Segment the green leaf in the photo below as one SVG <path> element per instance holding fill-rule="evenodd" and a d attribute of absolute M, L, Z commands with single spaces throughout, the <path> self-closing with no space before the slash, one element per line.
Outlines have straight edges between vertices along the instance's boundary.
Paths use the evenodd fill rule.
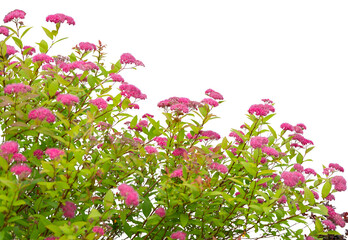
<path fill-rule="evenodd" d="M 53 40 L 53 36 L 54 37 L 51 31 L 50 32 L 47 28 L 43 27 L 42 28 L 45 32 L 46 35 L 52 40 Z"/>
<path fill-rule="evenodd" d="M 299 152 L 296 158 L 296 162 L 299 164 L 302 164 L 303 162 L 303 155 L 300 153 Z"/>
<path fill-rule="evenodd" d="M 225 149 L 223 150 L 227 149 L 228 141 L 226 137 L 224 137 L 222 141 L 221 147 L 223 148 L 221 149 Z"/>
<path fill-rule="evenodd" d="M 147 217 L 149 216 L 152 210 L 153 206 L 151 202 L 148 198 L 145 198 L 143 202 L 141 207 L 143 212 L 144 216 Z"/>
<path fill-rule="evenodd" d="M 0 167 L 5 171 L 9 170 L 8 169 L 8 164 L 7 160 L 5 160 L 1 155 L 0 158 Z"/>
<path fill-rule="evenodd" d="M 130 124 L 130 128 L 135 128 L 135 127 L 137 123 L 138 119 L 137 115 L 135 115 L 131 121 Z"/>
<path fill-rule="evenodd" d="M 314 205 L 315 203 L 314 195 L 311 190 L 306 187 L 304 187 L 304 196 L 307 201 L 308 201 L 310 205 Z"/>
<path fill-rule="evenodd" d="M 110 209 L 110 208 L 114 203 L 114 195 L 112 191 L 110 190 L 108 190 L 104 197 L 104 205 L 105 209 Z"/>
<path fill-rule="evenodd" d="M 189 218 L 187 214 L 180 214 L 180 222 L 182 227 L 185 227 L 187 225 Z"/>
<path fill-rule="evenodd" d="M 21 40 L 20 39 L 16 37 L 12 37 L 12 38 L 17 46 L 21 49 L 23 48 L 23 44 Z"/>
<path fill-rule="evenodd" d="M 252 165 L 255 165 L 247 162 L 241 162 L 241 163 L 244 167 L 248 173 L 249 173 L 253 176 L 255 177 L 257 173 L 258 170 L 259 169 L 254 166 Z"/>
<path fill-rule="evenodd" d="M 49 86 L 49 94 L 52 98 L 53 95 L 54 97 L 58 89 L 59 85 L 57 80 L 55 80 L 51 82 Z"/>
<path fill-rule="evenodd" d="M 268 127 L 272 134 L 275 139 L 277 139 L 277 135 L 275 130 L 274 130 L 269 124 Z"/>
<path fill-rule="evenodd" d="M 330 181 L 326 181 L 324 185 L 323 186 L 321 193 L 323 199 L 327 197 L 330 193 L 332 185 Z"/>
<path fill-rule="evenodd" d="M 41 53 L 47 53 L 48 49 L 48 45 L 46 41 L 44 40 L 43 39 L 40 43 L 36 43 L 39 45 L 39 49 Z"/>
<path fill-rule="evenodd" d="M 88 216 L 88 220 L 89 219 L 93 218 L 94 220 L 98 220 L 101 215 L 97 209 L 93 208 Z"/>

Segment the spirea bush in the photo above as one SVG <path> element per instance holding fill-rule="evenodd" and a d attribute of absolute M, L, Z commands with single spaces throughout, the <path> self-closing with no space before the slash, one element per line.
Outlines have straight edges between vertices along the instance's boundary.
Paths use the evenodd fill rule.
<path fill-rule="evenodd" d="M 343 169 L 337 162 L 324 167 L 323 172 L 309 167 L 313 165 L 307 155 L 313 148 L 313 142 L 304 137 L 305 124 L 281 124 L 281 132 L 277 133 L 269 123 L 275 112 L 274 103 L 267 99 L 250 107 L 247 116 L 248 120 L 238 129 L 232 129 L 229 136 L 222 137 L 217 133 L 205 127 L 206 123 L 216 118 L 212 111 L 223 102 L 223 95 L 211 89 L 206 90 L 204 100 L 194 101 L 185 97 L 171 97 L 158 103 L 166 120 L 162 123 L 149 113 L 137 115 L 130 113 L 139 108 L 138 101 L 146 99 L 147 95 L 120 75 L 125 70 L 145 66 L 142 62 L 129 53 L 122 54 L 119 60 L 109 66 L 104 63 L 105 47 L 101 42 L 97 44 L 85 42 L 78 43 L 69 56 L 50 56 L 49 50 L 62 40 L 58 38 L 59 29 L 67 24 L 75 25 L 74 19 L 61 13 L 47 16 L 46 21 L 52 23 L 52 29 L 42 28 L 48 40 L 39 40 L 35 46 L 24 45 L 24 38 L 30 29 L 23 23 L 26 13 L 20 10 L 14 10 L 5 16 L 4 21 L 8 25 L 0 27 L 3 38 L 0 43 L 0 119 L 1 129 L 0 152 L 0 239 L 211 239 L 268 238 L 274 236 L 283 239 L 318 239 L 318 235 L 339 234 L 334 229 L 345 226 L 345 219 L 337 212 L 332 204 L 337 192 L 346 191 L 346 181 L 342 175 Z"/>

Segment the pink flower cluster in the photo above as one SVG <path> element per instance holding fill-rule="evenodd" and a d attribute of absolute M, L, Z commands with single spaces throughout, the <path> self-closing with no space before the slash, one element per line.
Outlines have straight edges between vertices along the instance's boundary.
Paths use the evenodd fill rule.
<path fill-rule="evenodd" d="M 3 21 L 5 22 L 3 23 L 6 23 L 12 21 L 14 19 L 24 19 L 26 14 L 24 11 L 16 9 L 17 10 L 14 10 L 8 13 L 5 17 Z"/>
<path fill-rule="evenodd" d="M 304 168 L 304 172 L 307 174 L 311 174 L 315 176 L 317 175 L 316 171 L 314 169 L 310 168 L 306 168 L 305 170 Z"/>
<path fill-rule="evenodd" d="M 98 107 L 99 111 L 100 110 L 106 109 L 108 105 L 106 101 L 102 98 L 97 98 L 93 100 L 88 101 L 92 104 Z"/>
<path fill-rule="evenodd" d="M 268 144 L 268 138 L 264 137 L 260 137 L 256 136 L 256 137 L 251 138 L 250 143 L 251 147 L 255 149 L 258 148 L 262 148 L 266 145 Z"/>
<path fill-rule="evenodd" d="M 281 178 L 284 180 L 284 184 L 288 186 L 293 187 L 297 185 L 300 180 L 303 184 L 305 181 L 305 179 L 303 175 L 299 172 L 291 172 L 285 171 L 281 174 Z"/>
<path fill-rule="evenodd" d="M 186 233 L 179 231 L 178 232 L 172 233 L 170 237 L 173 239 L 184 240 L 186 239 Z"/>
<path fill-rule="evenodd" d="M 111 73 L 110 75 L 111 79 L 115 82 L 119 82 L 124 83 L 125 82 L 122 76 L 118 74 L 114 73 Z"/>
<path fill-rule="evenodd" d="M 44 154 L 44 152 L 40 149 L 36 149 L 33 153 L 34 156 L 38 159 L 42 159 L 42 157 Z"/>
<path fill-rule="evenodd" d="M 42 62 L 49 63 L 54 61 L 55 60 L 51 57 L 43 53 L 39 54 L 38 54 L 33 57 L 33 62 Z"/>
<path fill-rule="evenodd" d="M 234 131 L 229 134 L 230 137 L 234 137 L 235 138 L 237 143 L 235 144 L 240 144 L 244 142 L 242 138 Z M 241 135 L 245 135 L 244 134 L 242 131 L 238 130 Z"/>
<path fill-rule="evenodd" d="M 167 146 L 167 143 L 168 139 L 164 137 L 155 137 L 153 140 L 157 142 L 157 144 L 163 148 Z"/>
<path fill-rule="evenodd" d="M 23 154 L 19 153 L 14 153 L 11 160 L 9 161 L 13 161 L 12 160 L 16 162 L 26 162 L 27 160 L 25 156 Z"/>
<path fill-rule="evenodd" d="M 163 218 L 165 216 L 165 212 L 166 213 L 164 208 L 162 207 L 158 208 L 155 212 L 155 214 L 156 214 L 161 217 Z"/>
<path fill-rule="evenodd" d="M 263 147 L 262 149 L 262 153 L 264 153 L 268 155 L 268 156 L 272 156 L 277 157 L 279 156 L 279 152 L 275 149 L 270 147 Z"/>
<path fill-rule="evenodd" d="M 59 65 L 59 66 L 64 72 L 68 72 L 72 70 L 79 69 L 83 71 L 95 70 L 99 70 L 99 67 L 95 64 L 92 62 L 87 62 L 80 60 L 82 61 L 77 61 L 70 63 L 61 62 Z"/>
<path fill-rule="evenodd" d="M 228 172 L 228 169 L 225 165 L 217 163 L 218 162 L 214 162 L 210 165 L 210 169 L 213 169 L 218 171 L 224 174 Z"/>
<path fill-rule="evenodd" d="M 133 129 L 137 131 L 142 131 L 143 128 L 148 126 L 148 122 L 145 120 L 140 120 L 134 128 L 131 128 L 129 125 L 129 129 Z"/>
<path fill-rule="evenodd" d="M 251 114 L 254 114 L 258 116 L 266 116 L 271 112 L 275 112 L 275 110 L 273 106 L 268 104 L 255 104 L 250 107 L 248 111 L 250 115 Z"/>
<path fill-rule="evenodd" d="M 12 166 L 10 170 L 12 172 L 19 176 L 23 177 L 27 177 L 32 171 L 30 167 L 26 164 L 17 164 L 13 166 Z"/>
<path fill-rule="evenodd" d="M 344 168 L 338 164 L 336 163 L 330 163 L 329 166 L 329 168 L 332 168 L 338 171 L 343 172 L 344 172 Z"/>
<path fill-rule="evenodd" d="M 28 117 L 30 119 L 38 119 L 42 121 L 46 120 L 49 123 L 51 123 L 55 121 L 55 117 L 50 110 L 42 107 L 35 109 L 29 112 Z"/>
<path fill-rule="evenodd" d="M 94 44 L 87 42 L 81 42 L 79 43 L 79 47 L 81 50 L 88 51 L 95 51 L 97 49 L 95 44 Z"/>
<path fill-rule="evenodd" d="M 0 34 L 2 34 L 6 36 L 8 36 L 9 35 L 9 31 L 7 27 L 0 26 Z"/>
<path fill-rule="evenodd" d="M 64 151 L 56 148 L 48 148 L 47 150 L 46 148 L 45 154 L 47 154 L 52 160 L 57 159 L 62 155 L 66 154 L 65 153 Z"/>
<path fill-rule="evenodd" d="M 190 100 L 190 99 L 182 97 L 171 97 L 171 98 L 160 101 L 157 106 L 166 110 L 169 109 L 175 111 L 185 112 L 187 111 L 186 108 L 189 111 L 193 109 L 198 109 L 196 108 L 201 106 L 201 104 L 200 103 L 193 101 Z M 171 107 L 174 106 L 173 108 Z M 187 106 L 185 107 L 182 106 Z"/>
<path fill-rule="evenodd" d="M 22 93 L 26 93 L 32 90 L 33 89 L 29 86 L 22 83 L 15 83 L 11 84 L 8 84 L 4 89 L 4 93 L 7 94 L 11 94 L 16 93 L 14 94 Z"/>
<path fill-rule="evenodd" d="M 60 13 L 56 13 L 58 14 L 49 15 L 46 17 L 46 21 L 48 22 L 52 22 L 57 24 L 58 23 L 64 23 L 65 21 L 70 25 L 75 25 L 75 22 L 73 18 L 69 16 L 68 16 Z"/>
<path fill-rule="evenodd" d="M 99 227 L 100 226 L 95 226 L 95 228 L 94 226 L 92 230 L 95 234 L 96 233 L 100 235 L 104 235 L 104 231 L 103 228 Z"/>
<path fill-rule="evenodd" d="M 34 47 L 28 46 L 24 46 L 23 49 L 24 52 L 26 49 L 29 49 L 26 54 L 26 55 L 30 55 L 30 56 L 34 54 L 36 51 Z"/>
<path fill-rule="evenodd" d="M 141 66 L 145 67 L 145 66 L 141 61 L 136 59 L 134 56 L 129 53 L 125 53 L 121 55 L 120 60 L 121 64 L 135 64 L 135 66 Z"/>
<path fill-rule="evenodd" d="M 9 142 L 4 142 L 0 147 L 1 153 L 2 155 L 6 155 L 18 153 L 18 147 L 19 147 L 17 142 L 11 141 L 7 141 Z"/>
<path fill-rule="evenodd" d="M 211 89 L 209 89 L 205 91 L 205 94 L 212 98 L 216 100 L 222 100 L 224 99 L 222 95 L 219 93 Z"/>
<path fill-rule="evenodd" d="M 170 110 L 173 111 L 181 113 L 187 113 L 189 112 L 189 108 L 186 105 L 182 104 L 175 104 L 171 106 L 170 105 Z"/>
<path fill-rule="evenodd" d="M 59 94 L 57 98 L 57 102 L 58 101 L 62 102 L 62 104 L 69 106 L 73 105 L 79 102 L 79 98 L 77 96 L 69 94 Z"/>
<path fill-rule="evenodd" d="M 180 156 L 184 157 L 185 153 L 186 155 L 187 153 L 186 149 L 182 148 L 177 148 L 171 153 L 175 156 Z"/>
<path fill-rule="evenodd" d="M 8 55 L 12 55 L 18 52 L 14 47 L 10 45 L 6 45 L 7 49 L 6 50 L 6 54 Z"/>
<path fill-rule="evenodd" d="M 183 176 L 183 172 L 182 169 L 176 169 L 178 170 L 174 170 L 171 174 L 170 176 L 171 178 L 182 177 Z"/>
<path fill-rule="evenodd" d="M 277 202 L 280 204 L 286 203 L 287 201 L 287 197 L 284 195 L 282 195 L 278 200 Z"/>
<path fill-rule="evenodd" d="M 333 185 L 334 185 L 334 189 L 338 191 L 346 191 L 347 187 L 346 185 L 346 181 L 343 176 L 336 176 L 331 179 L 332 186 Z"/>
<path fill-rule="evenodd" d="M 75 204 L 73 202 L 67 201 L 66 201 L 64 206 L 62 206 L 63 214 L 65 217 L 70 218 L 74 218 L 75 216 L 75 212 L 77 208 Z"/>
<path fill-rule="evenodd" d="M 121 91 L 121 95 L 122 95 L 128 98 L 133 97 L 136 99 L 140 99 L 143 100 L 147 98 L 146 94 L 143 94 L 136 86 L 129 84 L 123 83 L 119 88 Z"/>
<path fill-rule="evenodd" d="M 104 122 L 99 122 L 97 126 L 98 128 L 99 126 L 99 130 L 104 131 L 109 129 L 112 125 L 108 123 Z"/>
<path fill-rule="evenodd" d="M 126 197 L 125 204 L 128 206 L 132 206 L 130 205 L 137 206 L 139 205 L 139 197 L 137 192 L 130 186 L 124 183 L 118 187 L 118 189 L 120 192 L 121 196 Z"/>
<path fill-rule="evenodd" d="M 206 140 L 218 140 L 222 137 L 217 133 L 213 131 L 209 130 L 207 131 L 202 131 L 201 130 L 200 135 L 204 137 L 208 137 L 208 139 L 203 139 Z"/>
<path fill-rule="evenodd" d="M 299 134 L 293 134 L 295 135 L 291 135 L 293 136 L 292 140 L 296 140 L 300 142 L 303 146 L 308 145 L 306 144 L 314 145 L 314 143 L 312 141 L 305 138 L 303 136 Z"/>
<path fill-rule="evenodd" d="M 335 230 L 336 228 L 335 224 L 329 220 L 323 220 L 322 223 L 332 230 Z"/>
<path fill-rule="evenodd" d="M 303 166 L 301 164 L 295 163 L 297 164 L 293 164 L 295 165 L 293 166 L 295 170 L 299 172 L 303 172 L 304 170 Z"/>
<path fill-rule="evenodd" d="M 219 103 L 213 99 L 207 98 L 206 98 L 202 100 L 201 103 L 206 104 L 211 106 L 216 107 L 220 104 Z"/>
<path fill-rule="evenodd" d="M 151 146 L 145 146 L 145 149 L 148 154 L 153 154 L 158 152 L 156 148 Z"/>

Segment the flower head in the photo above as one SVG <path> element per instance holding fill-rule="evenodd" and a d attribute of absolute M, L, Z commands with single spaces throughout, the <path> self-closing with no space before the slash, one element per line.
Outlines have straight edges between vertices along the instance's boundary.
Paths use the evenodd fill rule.
<path fill-rule="evenodd" d="M 79 43 L 79 47 L 81 50 L 88 51 L 95 51 L 97 49 L 95 44 L 94 44 L 87 42 L 81 42 Z"/>
<path fill-rule="evenodd" d="M 206 140 L 218 140 L 222 137 L 217 133 L 213 131 L 209 130 L 207 131 L 202 131 L 201 130 L 200 135 L 204 137 L 208 137 L 208 139 L 203 139 Z"/>
<path fill-rule="evenodd" d="M 187 152 L 184 148 L 177 148 L 171 153 L 175 156 L 183 156 L 188 153 Z"/>
<path fill-rule="evenodd" d="M 207 104 L 211 106 L 216 107 L 220 104 L 219 103 L 213 99 L 207 98 L 206 98 L 201 101 L 201 102 L 205 104 Z"/>
<path fill-rule="evenodd" d="M 282 123 L 280 127 L 282 127 L 280 128 L 286 131 L 293 131 L 294 129 L 294 128 L 291 124 L 287 123 Z"/>
<path fill-rule="evenodd" d="M 70 106 L 75 104 L 79 102 L 79 98 L 77 96 L 69 94 L 59 94 L 57 98 L 57 101 L 63 102 L 61 103 L 65 105 L 70 105 Z"/>
<path fill-rule="evenodd" d="M 26 55 L 30 55 L 30 56 L 34 54 L 36 51 L 34 47 L 28 46 L 24 46 L 23 49 L 24 52 L 27 48 L 28 49 L 30 50 L 27 50 Z"/>
<path fill-rule="evenodd" d="M 9 142 L 5 142 L 0 146 L 1 152 L 2 154 L 6 154 L 5 155 L 18 153 L 18 143 L 14 141 L 7 141 Z"/>
<path fill-rule="evenodd" d="M 13 166 L 12 166 L 10 170 L 12 172 L 16 174 L 16 175 L 23 176 L 27 177 L 32 171 L 30 167 L 28 165 L 24 164 L 17 164 Z"/>
<path fill-rule="evenodd" d="M 133 97 L 137 99 L 139 99 L 143 100 L 147 98 L 146 94 L 143 94 L 136 86 L 129 84 L 123 83 L 119 88 L 121 91 L 121 95 L 122 95 L 128 98 Z"/>
<path fill-rule="evenodd" d="M 75 25 L 75 22 L 73 18 L 69 16 L 59 13 L 53 15 L 49 15 L 46 17 L 46 21 L 48 22 L 52 22 L 57 24 L 58 23 L 64 23 L 65 21 L 70 25 Z"/>
<path fill-rule="evenodd" d="M 158 208 L 155 212 L 155 214 L 156 214 L 161 217 L 163 218 L 165 216 L 165 212 L 166 213 L 164 208 L 162 207 Z"/>
<path fill-rule="evenodd" d="M 256 105 L 252 105 L 248 110 L 249 114 L 254 114 L 258 116 L 266 116 L 270 113 L 268 112 L 275 112 L 275 110 L 273 106 L 268 104 L 254 104 Z"/>
<path fill-rule="evenodd" d="M 183 175 L 182 169 L 178 169 L 174 171 L 173 172 L 170 176 L 171 178 L 182 177 Z"/>
<path fill-rule="evenodd" d="M 93 100 L 90 100 L 90 103 L 98 107 L 99 110 L 106 109 L 108 105 L 106 101 L 102 98 L 97 98 Z"/>
<path fill-rule="evenodd" d="M 18 52 L 14 47 L 10 45 L 6 45 L 6 54 L 8 55 L 12 55 Z"/>
<path fill-rule="evenodd" d="M 332 230 L 335 230 L 336 228 L 335 224 L 333 223 L 329 220 L 323 220 L 322 223 Z"/>
<path fill-rule="evenodd" d="M 347 189 L 346 182 L 345 178 L 342 176 L 336 176 L 331 179 L 331 183 L 334 185 L 334 189 L 338 191 L 345 191 Z"/>
<path fill-rule="evenodd" d="M 62 209 L 64 213 L 63 214 L 65 217 L 70 218 L 74 218 L 75 216 L 75 212 L 77 208 L 75 204 L 73 202 L 67 201 L 66 201 L 64 206 L 62 206 Z"/>
<path fill-rule="evenodd" d="M 211 89 L 209 89 L 205 91 L 205 94 L 216 100 L 222 100 L 224 99 L 222 95 L 219 93 Z"/>
<path fill-rule="evenodd" d="M 48 148 L 48 150 L 47 148 L 45 152 L 52 160 L 54 159 L 58 159 L 60 156 L 65 154 L 66 153 L 62 150 L 55 148 Z"/>
<path fill-rule="evenodd" d="M 278 157 L 279 156 L 279 152 L 273 148 L 269 147 L 263 147 L 262 150 L 262 152 L 270 156 Z"/>
<path fill-rule="evenodd" d="M 259 136 L 251 138 L 250 143 L 251 147 L 255 148 L 253 149 L 260 148 L 261 148 L 268 144 L 268 138 L 264 137 L 257 137 Z"/>
<path fill-rule="evenodd" d="M 9 31 L 7 27 L 0 26 L 0 34 L 2 34 L 6 36 L 8 36 L 9 35 Z"/>
<path fill-rule="evenodd" d="M 31 87 L 22 83 L 15 83 L 11 84 L 8 84 L 4 89 L 4 93 L 7 94 L 11 94 L 26 93 L 32 90 Z"/>
<path fill-rule="evenodd" d="M 12 21 L 14 19 L 24 19 L 26 14 L 24 11 L 16 9 L 17 10 L 14 10 L 8 13 L 5 17 L 3 21 L 5 22 L 3 23 L 6 23 Z"/>
<path fill-rule="evenodd" d="M 33 153 L 34 156 L 38 159 L 42 159 L 42 157 L 44 154 L 44 152 L 40 149 L 36 149 Z"/>
<path fill-rule="evenodd" d="M 123 78 L 120 74 L 112 73 L 110 75 L 111 79 L 115 82 L 119 82 L 124 83 L 125 82 Z"/>
<path fill-rule="evenodd" d="M 93 227 L 92 231 L 100 235 L 104 235 L 104 231 L 103 228 L 99 227 L 100 226 L 96 226 L 94 227 Z"/>
<path fill-rule="evenodd" d="M 39 54 L 38 54 L 33 57 L 33 62 L 43 62 L 47 63 L 55 61 L 54 60 L 53 58 L 43 53 Z"/>
<path fill-rule="evenodd" d="M 42 107 L 35 109 L 29 112 L 28 117 L 30 119 L 38 119 L 42 121 L 46 120 L 49 123 L 51 123 L 55 121 L 55 117 L 50 110 Z"/>
<path fill-rule="evenodd" d="M 173 239 L 184 240 L 186 239 L 186 233 L 179 231 L 178 232 L 172 233 L 170 237 Z"/>
<path fill-rule="evenodd" d="M 291 172 L 285 171 L 281 174 L 281 178 L 284 180 L 284 184 L 288 186 L 292 187 L 296 186 L 299 181 L 304 182 L 305 180 L 302 174 L 298 172 Z"/>
<path fill-rule="evenodd" d="M 158 153 L 156 152 L 158 152 L 156 148 L 151 146 L 145 146 L 145 149 L 148 154 Z"/>

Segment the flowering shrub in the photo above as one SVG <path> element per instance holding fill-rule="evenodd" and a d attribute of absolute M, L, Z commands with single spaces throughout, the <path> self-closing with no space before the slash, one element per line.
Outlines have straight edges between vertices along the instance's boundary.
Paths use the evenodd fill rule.
<path fill-rule="evenodd" d="M 333 163 L 318 173 L 309 166 L 306 156 L 313 148 L 313 142 L 304 137 L 306 125 L 283 123 L 279 134 L 268 123 L 275 113 L 274 103 L 268 99 L 263 99 L 263 104 L 253 104 L 248 111 L 248 121 L 225 137 L 215 132 L 204 128 L 207 122 L 216 118 L 212 111 L 224 100 L 223 95 L 209 88 L 205 93 L 208 97 L 198 102 L 184 97 L 172 97 L 157 103 L 167 120 L 162 124 L 150 114 L 130 115 L 127 110 L 139 108 L 138 101 L 146 99 L 147 95 L 134 85 L 125 82 L 121 74 L 123 70 L 146 66 L 129 53 L 122 54 L 119 60 L 108 68 L 104 62 L 104 45 L 85 42 L 78 43 L 69 56 L 50 56 L 49 50 L 63 39 L 57 39 L 60 27 L 65 24 L 75 25 L 74 18 L 61 14 L 48 15 L 46 21 L 56 25 L 52 30 L 42 28 L 52 44 L 44 40 L 39 41 L 37 47 L 23 46 L 24 37 L 29 30 L 22 21 L 25 17 L 25 12 L 16 10 L 5 16 L 4 20 L 9 26 L 0 26 L 0 33 L 4 38 L 0 43 L 0 119 L 1 129 L 0 156 L 0 239 L 79 239 L 240 239 L 244 236 L 259 238 L 279 236 L 283 239 L 318 239 L 318 235 L 337 234 L 336 227 L 345 227 L 345 221 L 329 202 L 334 200 L 338 192 L 346 190 L 346 181 L 341 174 L 344 170 L 339 164 Z M 306 224 L 309 216 L 315 222 L 314 226 Z M 12 40 L 16 47 L 8 45 Z"/>

